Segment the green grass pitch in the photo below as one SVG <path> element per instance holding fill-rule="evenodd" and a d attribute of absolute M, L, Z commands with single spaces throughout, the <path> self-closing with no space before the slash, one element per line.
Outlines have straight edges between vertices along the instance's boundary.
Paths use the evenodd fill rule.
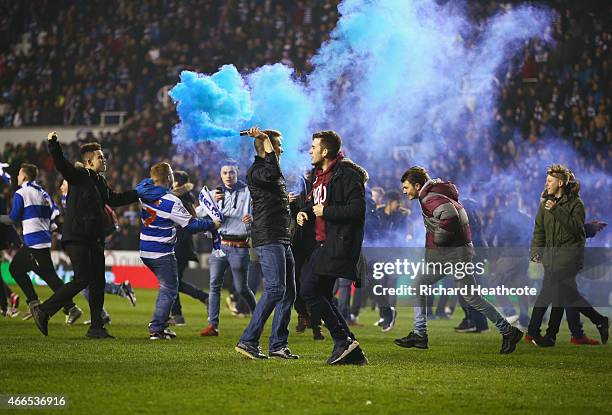
<path fill-rule="evenodd" d="M 121 297 L 106 295 L 106 305 L 113 318 L 108 330 L 118 339 L 99 341 L 86 339 L 83 321 L 88 318 L 88 308 L 81 295 L 75 300 L 86 313 L 74 327 L 64 326 L 61 312 L 50 321 L 48 338 L 41 335 L 32 321 L 21 321 L 21 317 L 0 319 L 0 395 L 62 395 L 68 398 L 68 408 L 47 410 L 51 413 L 100 414 L 201 414 L 294 414 L 359 414 L 564 413 L 612 413 L 612 371 L 611 346 L 574 346 L 569 344 L 569 335 L 565 323 L 556 347 L 542 350 L 521 341 L 514 355 L 498 355 L 501 337 L 494 331 L 484 334 L 455 334 L 451 328 L 459 322 L 459 311 L 450 322 L 437 320 L 430 323 L 430 350 L 401 349 L 393 344 L 393 339 L 408 334 L 411 321 L 411 309 L 399 309 L 398 324 L 391 332 L 383 333 L 372 325 L 378 315 L 367 308 L 360 317 L 365 326 L 354 330 L 371 364 L 365 366 L 329 366 L 324 363 L 331 351 L 331 339 L 315 343 L 309 333 L 295 334 L 295 313 L 291 323 L 290 348 L 302 358 L 297 361 L 249 361 L 237 354 L 233 348 L 248 320 L 231 316 L 226 308 L 222 309 L 219 338 L 200 338 L 197 333 L 206 323 L 206 312 L 196 300 L 182 297 L 187 326 L 174 328 L 179 336 L 171 341 L 149 341 L 146 327 L 153 310 L 156 290 L 137 290 L 138 302 L 136 309 Z M 587 335 L 598 339 L 596 330 L 586 321 Z M 269 323 L 260 344 L 267 351 Z M 1 413 L 27 413 L 31 411 L 0 408 Z M 39 293 L 43 299 L 50 292 L 41 288 Z"/>

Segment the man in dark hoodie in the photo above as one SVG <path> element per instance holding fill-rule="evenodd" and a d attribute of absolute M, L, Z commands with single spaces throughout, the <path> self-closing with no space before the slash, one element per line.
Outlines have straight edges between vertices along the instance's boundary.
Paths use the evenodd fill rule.
<path fill-rule="evenodd" d="M 48 137 L 48 146 L 56 168 L 69 184 L 62 238 L 62 245 L 70 258 L 74 271 L 74 279 L 60 288 L 42 304 L 32 308 L 32 316 L 37 326 L 44 335 L 48 335 L 48 320 L 80 291 L 89 286 L 89 301 L 91 320 L 91 325 L 86 335 L 93 339 L 113 338 L 106 330 L 102 318 L 102 310 L 104 303 L 105 271 L 104 245 L 105 228 L 113 221 L 104 205 L 116 207 L 136 202 L 139 198 L 135 190 L 119 193 L 113 192 L 109 187 L 102 173 L 106 171 L 106 160 L 99 143 L 88 143 L 83 145 L 80 150 L 83 160 L 84 167 L 76 167 L 64 157 L 56 132 L 49 132 Z"/>
<path fill-rule="evenodd" d="M 187 231 L 183 228 L 177 228 L 177 242 L 175 246 L 175 254 L 177 263 L 179 284 L 178 289 L 179 293 L 184 293 L 199 301 L 207 307 L 209 297 L 208 293 L 193 285 L 183 280 L 184 272 L 187 267 L 189 261 L 198 261 L 193 242 L 193 234 Z M 189 181 L 189 175 L 186 171 L 178 170 L 174 172 L 175 181 L 172 189 L 172 193 L 179 198 L 185 208 L 193 216 L 197 215 L 194 207 L 196 199 L 192 192 L 193 188 L 193 184 Z M 172 307 L 170 324 L 181 325 L 185 325 L 185 320 L 182 311 L 180 300 L 180 294 L 178 294 Z"/>
<path fill-rule="evenodd" d="M 468 215 L 459 200 L 458 190 L 453 183 L 430 178 L 426 170 L 418 165 L 406 170 L 401 179 L 404 194 L 411 200 L 418 199 L 421 205 L 426 232 L 426 264 L 462 264 L 467 272 L 466 264 L 472 261 L 474 254 Z M 511 354 L 524 334 L 508 323 L 486 299 L 470 290 L 476 284 L 473 273 L 465 272 L 463 278 L 454 277 L 458 288 L 467 288 L 467 295 L 463 295 L 468 304 L 484 314 L 499 330 L 503 338 L 500 354 Z M 416 288 L 413 329 L 408 336 L 394 340 L 398 346 L 409 348 L 414 347 L 424 349 L 428 349 L 426 303 L 426 296 L 421 294 L 421 287 L 434 284 L 446 275 L 437 272 L 434 267 L 433 271 L 419 274 L 414 281 L 414 287 Z"/>
<path fill-rule="evenodd" d="M 367 174 L 364 169 L 344 158 L 340 152 L 341 146 L 341 137 L 335 131 L 322 131 L 314 133 L 310 151 L 314 182 L 306 205 L 297 215 L 297 225 L 314 228 L 315 246 L 302 269 L 301 294 L 309 308 L 314 321 L 323 320 L 334 342 L 334 348 L 327 362 L 332 365 L 345 363 L 366 364 L 367 361 L 355 337 L 333 301 L 333 289 L 337 278 L 357 279 L 357 265 L 360 255 L 363 241 L 365 217 L 365 190 L 364 185 L 367 180 Z"/>

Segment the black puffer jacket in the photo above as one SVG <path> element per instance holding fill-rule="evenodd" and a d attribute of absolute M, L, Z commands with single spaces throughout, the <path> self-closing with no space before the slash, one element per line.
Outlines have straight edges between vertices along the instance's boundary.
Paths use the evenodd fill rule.
<path fill-rule="evenodd" d="M 48 147 L 54 161 L 56 169 L 60 172 L 69 185 L 62 234 L 62 244 L 74 242 L 85 244 L 104 243 L 105 233 L 105 227 L 110 219 L 104 211 L 104 204 L 114 207 L 125 205 L 138 201 L 137 193 L 133 190 L 122 193 L 113 192 L 109 187 L 104 177 L 94 171 L 80 167 L 76 167 L 65 159 L 59 141 L 49 141 Z"/>
<path fill-rule="evenodd" d="M 326 239 L 322 248 L 322 260 L 316 263 L 314 272 L 318 274 L 357 280 L 358 276 L 356 268 L 360 256 L 364 234 L 365 212 L 366 208 L 364 184 L 368 179 L 368 174 L 362 167 L 345 158 L 336 163 L 332 169 L 332 177 L 327 186 L 327 203 L 324 209 L 323 216 L 325 221 Z M 314 228 L 315 216 L 312 210 L 313 206 L 313 197 L 308 200 L 308 205 L 300 211 L 308 213 L 308 220 L 304 226 Z M 311 176 L 313 180 L 317 175 L 313 172 Z M 310 230 L 309 234 L 314 235 L 314 230 Z"/>
<path fill-rule="evenodd" d="M 264 159 L 256 155 L 254 162 L 247 172 L 247 181 L 253 205 L 253 223 L 251 229 L 251 239 L 254 247 L 272 243 L 290 244 L 291 240 L 290 231 L 290 211 L 285 179 L 282 173 L 275 153 L 267 153 Z"/>

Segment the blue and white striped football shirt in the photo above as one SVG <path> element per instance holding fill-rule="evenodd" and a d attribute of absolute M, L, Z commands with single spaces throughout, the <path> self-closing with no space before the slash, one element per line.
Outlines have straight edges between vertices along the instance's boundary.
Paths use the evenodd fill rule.
<path fill-rule="evenodd" d="M 48 193 L 35 182 L 31 182 L 24 182 L 14 195 L 13 206 L 9 216 L 13 222 L 22 222 L 23 236 L 24 242 L 26 246 L 36 249 L 51 248 L 51 234 L 52 226 L 51 222 L 55 217 L 59 215 L 59 210 L 52 200 Z"/>
<path fill-rule="evenodd" d="M 140 199 L 141 207 L 140 257 L 144 258 L 155 259 L 174 252 L 174 247 L 176 243 L 176 226 L 184 227 L 188 225 L 192 219 L 192 215 L 186 210 L 179 198 L 169 192 L 157 200 L 152 202 Z"/>

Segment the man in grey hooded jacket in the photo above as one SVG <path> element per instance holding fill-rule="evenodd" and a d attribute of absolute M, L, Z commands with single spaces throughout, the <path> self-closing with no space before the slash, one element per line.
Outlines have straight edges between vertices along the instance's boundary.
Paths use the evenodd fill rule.
<path fill-rule="evenodd" d="M 232 160 L 226 160 L 221 167 L 220 174 L 223 185 L 217 188 L 214 196 L 219 208 L 224 216 L 223 222 L 219 230 L 221 237 L 221 248 L 225 256 L 210 256 L 210 260 L 209 326 L 200 332 L 201 336 L 218 336 L 220 300 L 224 274 L 228 266 L 231 268 L 235 290 L 248 306 L 249 310 L 253 311 L 256 305 L 256 299 L 254 294 L 247 284 L 247 278 L 249 262 L 249 247 L 248 240 L 250 236 L 251 224 L 253 220 L 251 213 L 251 199 L 249 190 L 246 184 L 238 179 L 238 167 L 236 162 Z"/>

